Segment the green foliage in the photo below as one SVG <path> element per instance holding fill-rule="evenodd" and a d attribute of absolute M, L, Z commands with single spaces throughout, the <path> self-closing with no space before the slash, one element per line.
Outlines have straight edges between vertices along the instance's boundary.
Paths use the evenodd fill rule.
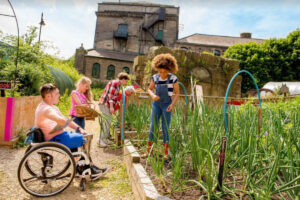
<path fill-rule="evenodd" d="M 91 85 L 91 90 L 93 94 L 93 98 L 95 101 L 99 101 L 100 98 L 104 90 L 106 85 L 104 83 L 100 82 L 93 82 Z"/>
<path fill-rule="evenodd" d="M 50 65 L 70 76 L 75 83 L 80 77 L 80 76 L 73 66 L 74 64 L 74 56 L 67 60 L 61 60 L 47 54 L 45 50 L 51 49 L 56 50 L 48 41 L 38 42 L 37 39 L 37 27 L 30 26 L 24 35 L 20 36 L 19 47 L 18 67 L 16 70 L 15 62 L 17 55 L 17 36 L 13 35 L 4 35 L 0 29 L 0 57 L 4 59 L 0 59 L 0 80 L 14 80 L 16 77 L 17 85 L 12 92 L 8 92 L 12 95 L 17 95 L 26 96 L 39 94 L 39 89 L 42 84 L 56 81 L 50 71 L 48 65 Z"/>
<path fill-rule="evenodd" d="M 237 44 L 230 47 L 225 51 L 224 57 L 240 60 L 240 70 L 248 70 L 255 77 L 259 87 L 261 87 L 266 83 L 270 81 L 295 81 L 300 80 L 300 30 L 298 29 L 289 34 L 286 38 L 282 39 L 270 39 L 261 44 L 256 43 L 252 42 L 245 44 Z M 254 88 L 253 84 L 250 77 L 246 74 L 242 74 L 243 79 L 242 82 L 242 92 L 244 93 L 253 88 Z"/>
<path fill-rule="evenodd" d="M 25 146 L 27 145 L 23 142 L 25 142 L 26 136 L 26 132 L 22 127 L 20 131 L 18 134 L 18 140 L 14 146 L 14 148 L 26 147 Z"/>
<path fill-rule="evenodd" d="M 61 97 L 60 95 L 60 100 L 58 104 L 57 105 L 59 109 L 64 116 L 68 116 L 70 108 L 71 108 L 71 98 L 68 94 L 68 93 L 67 89 L 64 94 Z"/>
<path fill-rule="evenodd" d="M 258 107 L 249 102 L 237 108 L 228 106 L 228 134 L 223 179 L 223 190 L 220 192 L 216 190 L 221 141 L 222 136 L 226 135 L 224 128 L 224 116 L 223 109 L 210 108 L 203 104 L 193 110 L 187 109 L 186 124 L 183 119 L 184 109 L 179 106 L 173 111 L 170 132 L 170 159 L 168 163 L 161 160 L 155 154 L 147 160 L 153 169 L 157 177 L 164 185 L 167 175 L 171 180 L 167 183 L 172 185 L 173 190 L 185 190 L 187 185 L 191 187 L 200 186 L 202 197 L 209 199 L 238 199 L 242 196 L 258 199 L 296 199 L 300 191 L 300 150 L 299 146 L 300 138 L 300 96 L 292 100 L 262 104 L 262 114 L 260 132 L 257 128 L 258 116 Z M 146 106 L 129 105 L 127 111 L 125 119 L 137 129 L 138 125 L 135 120 L 142 118 L 147 113 Z M 157 134 L 158 140 L 155 140 L 153 148 L 155 153 L 161 145 L 162 134 Z M 143 127 L 148 130 L 150 120 L 143 119 Z M 148 136 L 139 135 L 147 141 Z M 189 176 L 196 173 L 198 176 Z"/>

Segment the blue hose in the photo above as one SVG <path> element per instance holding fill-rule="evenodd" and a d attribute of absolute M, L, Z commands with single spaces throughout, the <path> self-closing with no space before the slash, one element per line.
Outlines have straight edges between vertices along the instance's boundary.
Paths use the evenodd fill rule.
<path fill-rule="evenodd" d="M 125 94 L 124 87 L 122 87 L 122 98 L 123 104 L 122 102 L 123 106 L 122 115 L 123 115 L 122 120 L 122 141 L 124 141 L 124 131 L 125 117 Z"/>
<path fill-rule="evenodd" d="M 185 105 L 187 105 L 187 94 L 186 89 L 183 83 L 179 82 L 178 82 L 180 86 L 184 89 L 185 97 Z"/>
<path fill-rule="evenodd" d="M 227 100 L 229 91 L 232 83 L 238 74 L 239 75 L 241 73 L 245 72 L 245 73 L 249 74 L 253 81 L 255 85 L 257 91 L 259 103 L 259 107 L 261 108 L 261 102 L 260 95 L 259 91 L 258 86 L 254 78 L 251 73 L 246 70 L 242 70 L 238 72 L 232 77 L 232 78 L 227 88 L 225 99 L 224 106 L 224 119 L 225 127 L 226 137 L 228 137 L 228 132 L 227 117 L 226 113 L 227 105 Z"/>

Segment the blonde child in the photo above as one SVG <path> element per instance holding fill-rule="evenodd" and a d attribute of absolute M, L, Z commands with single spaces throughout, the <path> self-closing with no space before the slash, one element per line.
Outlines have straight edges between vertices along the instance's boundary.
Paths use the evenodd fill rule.
<path fill-rule="evenodd" d="M 73 90 L 71 93 L 71 108 L 69 112 L 69 116 L 74 117 L 75 117 L 74 122 L 78 124 L 80 127 L 84 129 L 85 127 L 85 117 L 83 116 L 78 115 L 76 112 L 75 106 L 79 105 L 83 105 L 88 106 L 92 103 L 93 96 L 90 88 L 91 82 L 91 80 L 87 77 L 81 77 L 83 78 L 79 79 L 76 85 L 76 90 Z"/>

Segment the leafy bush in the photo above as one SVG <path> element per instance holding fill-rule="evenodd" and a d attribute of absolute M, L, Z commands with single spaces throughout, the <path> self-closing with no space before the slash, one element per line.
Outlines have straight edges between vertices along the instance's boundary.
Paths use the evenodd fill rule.
<path fill-rule="evenodd" d="M 50 65 L 68 75 L 75 83 L 81 76 L 74 67 L 74 56 L 67 60 L 61 60 L 53 56 L 49 55 L 44 51 L 47 49 L 52 49 L 57 50 L 48 41 L 38 42 L 37 39 L 37 27 L 30 26 L 25 34 L 20 37 L 19 44 L 19 48 L 18 67 L 16 71 L 15 61 L 17 56 L 16 45 L 17 47 L 17 36 L 11 35 L 4 35 L 0 29 L 0 58 L 1 56 L 0 65 L 0 80 L 14 80 L 16 77 L 17 87 L 12 92 L 8 92 L 12 95 L 38 95 L 40 86 L 45 83 L 54 82 L 54 75 L 51 74 L 48 65 Z M 68 87 L 70 91 L 72 89 Z"/>
<path fill-rule="evenodd" d="M 295 81 L 300 80 L 300 30 L 298 29 L 289 34 L 286 38 L 282 39 L 270 39 L 261 44 L 256 43 L 252 42 L 245 44 L 237 44 L 230 47 L 225 51 L 224 57 L 240 60 L 240 70 L 248 70 L 255 77 L 259 87 L 261 87 L 266 83 L 270 81 Z M 242 92 L 244 93 L 253 88 L 253 84 L 251 78 L 246 74 L 242 74 L 243 79 L 242 82 Z"/>

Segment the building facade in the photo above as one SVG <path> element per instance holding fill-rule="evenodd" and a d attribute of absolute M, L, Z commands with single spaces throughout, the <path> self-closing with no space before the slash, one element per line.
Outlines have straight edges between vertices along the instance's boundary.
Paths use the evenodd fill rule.
<path fill-rule="evenodd" d="M 148 53 L 150 47 L 163 45 L 172 47 L 178 38 L 179 7 L 147 3 L 142 3 L 99 3 L 97 12 L 96 13 L 97 19 L 95 32 L 94 45 L 93 49 L 85 50 L 82 46 L 76 50 L 75 61 L 75 66 L 78 71 L 97 81 L 106 82 L 115 78 L 118 73 L 123 71 L 131 73 L 134 58 L 139 55 L 144 55 Z"/>
<path fill-rule="evenodd" d="M 96 13 L 97 18 L 94 41 L 94 45 L 92 49 L 84 49 L 83 45 L 76 50 L 75 59 L 75 68 L 81 73 L 89 77 L 94 81 L 99 81 L 104 83 L 115 78 L 118 73 L 124 71 L 130 74 L 132 71 L 133 62 L 135 57 L 141 55 L 146 55 L 149 51 L 150 47 L 155 46 L 164 46 L 192 51 L 201 52 L 205 51 L 212 53 L 217 56 L 223 55 L 226 49 L 234 44 L 241 43 L 247 43 L 252 41 L 261 43 L 265 40 L 251 38 L 251 33 L 242 33 L 240 37 L 218 36 L 212 35 L 194 34 L 178 40 L 179 20 L 179 8 L 171 5 L 163 5 L 144 2 L 126 3 L 111 3 L 105 2 L 98 4 L 98 9 Z"/>

